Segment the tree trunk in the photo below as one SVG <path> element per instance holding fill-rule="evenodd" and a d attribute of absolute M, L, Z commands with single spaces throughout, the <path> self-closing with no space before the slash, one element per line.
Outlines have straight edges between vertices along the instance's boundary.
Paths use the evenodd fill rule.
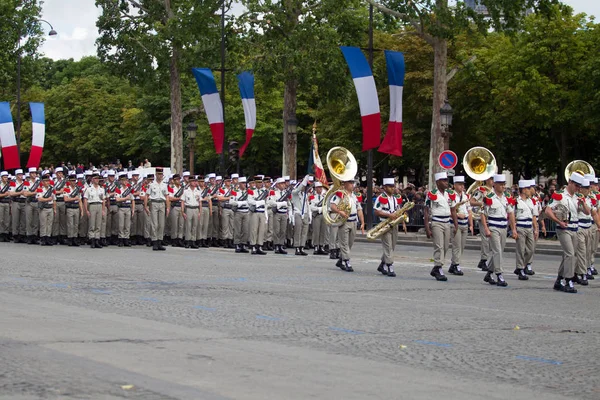
<path fill-rule="evenodd" d="M 434 183 L 433 174 L 442 170 L 438 163 L 439 156 L 445 149 L 444 137 L 442 136 L 442 132 L 440 114 L 440 110 L 447 96 L 447 42 L 444 38 L 433 37 L 434 59 L 434 71 L 433 94 L 432 117 L 431 142 L 429 166 L 429 189 L 434 188 Z"/>
<path fill-rule="evenodd" d="M 170 166 L 173 173 L 181 173 L 183 170 L 183 149 L 182 116 L 181 93 L 181 85 L 178 67 L 179 53 L 179 49 L 173 47 L 170 65 L 170 92 L 171 114 L 171 162 Z"/>
<path fill-rule="evenodd" d="M 288 132 L 287 120 L 296 118 L 297 98 L 297 91 L 298 83 L 296 79 L 290 79 L 285 83 L 284 99 L 283 122 L 283 151 L 282 172 L 282 176 L 289 175 L 291 179 L 295 181 L 297 172 L 296 170 L 297 162 L 296 154 L 297 152 L 297 134 L 292 134 Z"/>

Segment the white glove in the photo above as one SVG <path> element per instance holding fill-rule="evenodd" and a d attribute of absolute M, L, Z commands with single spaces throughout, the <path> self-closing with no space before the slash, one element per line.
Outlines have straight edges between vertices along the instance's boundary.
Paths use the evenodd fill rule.
<path fill-rule="evenodd" d="M 256 201 L 256 207 L 261 207 L 265 205 L 265 201 L 263 200 L 259 200 L 261 201 Z"/>
<path fill-rule="evenodd" d="M 307 174 L 304 178 L 302 182 L 303 185 L 306 186 L 308 185 L 310 175 Z"/>
<path fill-rule="evenodd" d="M 239 201 L 237 202 L 238 206 L 238 207 L 242 207 L 247 206 L 247 201 Z"/>
<path fill-rule="evenodd" d="M 280 207 L 287 206 L 287 202 L 283 201 L 279 202 L 276 202 L 277 207 Z"/>

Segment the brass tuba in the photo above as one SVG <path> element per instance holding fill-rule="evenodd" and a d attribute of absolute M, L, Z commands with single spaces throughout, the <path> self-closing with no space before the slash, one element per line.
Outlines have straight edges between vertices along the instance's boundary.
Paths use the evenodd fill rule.
<path fill-rule="evenodd" d="M 343 147 L 337 147 L 330 148 L 326 159 L 327 165 L 332 177 L 333 184 L 327 192 L 324 198 L 322 206 L 322 212 L 326 223 L 330 225 L 343 223 L 348 218 L 342 218 L 338 213 L 330 213 L 329 209 L 331 197 L 342 188 L 342 183 L 346 181 L 354 179 L 358 171 L 357 161 L 350 151 Z M 337 206 L 339 210 L 349 213 L 351 208 L 349 197 L 349 193 L 345 193 L 345 195 Z"/>
<path fill-rule="evenodd" d="M 463 167 L 466 173 L 470 178 L 476 181 L 467 189 L 467 194 L 472 195 L 475 190 L 483 184 L 483 182 L 493 176 L 497 171 L 497 166 L 495 158 L 492 152 L 486 148 L 482 147 L 473 147 L 466 152 L 463 158 Z"/>
<path fill-rule="evenodd" d="M 566 182 L 568 182 L 572 173 L 576 172 L 582 175 L 588 174 L 595 175 L 595 171 L 591 165 L 585 161 L 581 160 L 574 160 L 568 164 L 564 171 L 565 177 Z"/>

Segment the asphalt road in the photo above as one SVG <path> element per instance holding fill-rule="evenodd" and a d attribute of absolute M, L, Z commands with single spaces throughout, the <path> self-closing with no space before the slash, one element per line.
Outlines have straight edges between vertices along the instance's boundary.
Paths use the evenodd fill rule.
<path fill-rule="evenodd" d="M 354 273 L 340 272 L 326 256 L 242 256 L 225 249 L 186 250 L 170 248 L 165 252 L 153 252 L 144 247 L 101 249 L 29 246 L 2 243 L 0 251 L 0 399 L 323 399 L 523 399 L 600 398 L 600 384 L 596 376 L 600 368 L 600 278 L 573 295 L 551 290 L 559 260 L 558 256 L 538 256 L 533 267 L 538 272 L 530 281 L 520 282 L 513 274 L 514 254 L 506 255 L 507 289 L 484 284 L 483 273 L 474 269 L 479 254 L 470 250 L 463 265 L 466 274 L 440 283 L 429 277 L 431 249 L 420 247 L 398 247 L 396 254 L 396 279 L 376 274 L 381 245 L 360 243 L 354 247 Z"/>

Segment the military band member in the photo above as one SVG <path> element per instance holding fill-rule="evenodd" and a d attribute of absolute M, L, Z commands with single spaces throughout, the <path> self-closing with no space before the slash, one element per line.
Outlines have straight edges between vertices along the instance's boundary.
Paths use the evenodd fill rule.
<path fill-rule="evenodd" d="M 586 286 L 588 285 L 587 274 L 587 270 L 591 262 L 589 258 L 589 253 L 588 249 L 592 246 L 590 229 L 592 225 L 593 221 L 596 217 L 596 210 L 592 207 L 592 203 L 589 197 L 590 189 L 590 181 L 584 177 L 580 191 L 577 196 L 579 202 L 578 213 L 578 233 L 577 231 L 578 244 L 576 250 L 576 261 L 575 272 L 573 282 Z"/>
<path fill-rule="evenodd" d="M 558 275 L 554 285 L 554 290 L 570 293 L 577 293 L 573 281 L 576 263 L 576 251 L 578 244 L 578 239 L 577 235 L 578 227 L 578 217 L 579 201 L 576 193 L 581 189 L 584 177 L 576 172 L 573 172 L 564 191 L 560 190 L 554 192 L 546 209 L 546 217 L 557 223 L 557 235 L 563 251 L 561 263 L 558 270 Z"/>
<path fill-rule="evenodd" d="M 250 210 L 250 216 L 249 239 L 251 250 L 251 254 L 256 255 L 266 255 L 262 248 L 262 244 L 264 241 L 264 236 L 267 228 L 266 199 L 269 193 L 263 186 L 262 177 L 256 175 L 254 178 L 255 189 L 248 189 L 248 203 Z"/>
<path fill-rule="evenodd" d="M 330 209 L 334 213 L 338 213 L 341 217 L 347 220 L 340 225 L 338 235 L 339 235 L 340 257 L 336 265 L 341 269 L 348 272 L 354 272 L 350 262 L 351 256 L 351 251 L 355 238 L 357 227 L 357 217 L 360 222 L 360 229 L 364 235 L 364 218 L 361 205 L 353 191 L 355 182 L 351 180 L 343 182 L 343 191 L 339 191 L 331 197 Z M 351 209 L 347 212 L 339 208 L 345 196 L 349 204 Z"/>
<path fill-rule="evenodd" d="M 36 190 L 36 194 L 37 204 L 39 204 L 39 215 L 40 237 L 42 246 L 52 246 L 53 244 L 50 239 L 52 232 L 53 221 L 56 213 L 56 206 L 55 197 L 53 191 L 53 187 L 50 183 L 50 175 L 44 174 L 41 179 L 41 184 Z"/>
<path fill-rule="evenodd" d="M 485 184 L 479 187 L 472 196 L 470 200 L 470 205 L 473 207 L 477 207 L 480 212 L 484 206 L 483 200 L 487 194 L 493 192 L 493 176 L 482 182 Z M 480 223 L 481 252 L 481 258 L 479 263 L 477 267 L 484 271 L 488 271 L 488 261 L 491 253 L 489 239 L 485 235 Z"/>
<path fill-rule="evenodd" d="M 68 184 L 63 190 L 63 198 L 66 210 L 67 244 L 72 247 L 78 247 L 79 245 L 77 239 L 79 223 L 80 218 L 83 217 L 83 211 L 84 213 L 81 197 L 81 188 L 77 185 L 76 176 L 72 175 L 68 179 Z"/>
<path fill-rule="evenodd" d="M 453 225 L 452 244 L 452 254 L 451 263 L 448 272 L 459 276 L 463 275 L 460 264 L 465 247 L 469 229 L 474 235 L 473 219 L 470 207 L 470 197 L 465 191 L 465 176 L 455 176 L 453 180 L 454 184 L 454 189 L 456 193 L 456 200 L 454 205 L 457 221 L 457 225 Z"/>
<path fill-rule="evenodd" d="M 327 255 L 330 253 L 324 250 L 327 243 L 327 225 L 323 216 L 323 207 L 322 207 L 325 197 L 325 193 L 322 182 L 316 181 L 314 185 L 315 187 L 315 192 L 310 198 L 310 206 L 312 214 L 312 244 L 314 247 L 313 255 Z"/>
<path fill-rule="evenodd" d="M 54 188 L 55 186 L 57 213 L 54 218 L 52 233 L 53 238 L 58 239 L 59 244 L 66 244 L 67 231 L 66 224 L 66 209 L 64 201 L 64 189 L 67 185 L 67 178 L 62 167 L 57 167 L 55 170 L 56 176 Z"/>
<path fill-rule="evenodd" d="M 283 247 L 285 242 L 288 218 L 288 212 L 290 207 L 290 203 L 289 201 L 291 196 L 290 192 L 286 187 L 284 178 L 278 178 L 275 182 L 275 187 L 270 191 L 267 203 L 269 210 L 270 208 L 273 221 L 273 234 L 274 254 L 287 254 Z"/>
<path fill-rule="evenodd" d="M 10 208 L 11 204 L 10 191 L 11 186 L 9 180 L 9 175 L 7 171 L 2 171 L 0 174 L 0 242 L 9 242 L 10 217 Z"/>
<path fill-rule="evenodd" d="M 396 217 L 394 213 L 401 208 L 401 202 L 394 196 L 395 182 L 394 178 L 383 178 L 383 188 L 384 192 L 377 197 L 374 205 L 375 215 L 383 221 Z M 383 254 L 381 258 L 381 262 L 377 269 L 382 274 L 392 277 L 396 276 L 393 266 L 394 259 L 393 255 L 397 241 L 398 235 L 398 227 L 395 226 L 380 237 L 383 249 Z"/>
<path fill-rule="evenodd" d="M 12 201 L 11 211 L 12 223 L 12 234 L 14 243 L 24 243 L 26 235 L 26 214 L 25 210 L 26 206 L 26 196 L 25 198 L 26 189 L 29 183 L 23 179 L 23 170 L 18 168 L 15 172 L 16 179 L 10 183 L 10 194 Z"/>
<path fill-rule="evenodd" d="M 592 207 L 595 211 L 595 217 L 593 217 L 593 222 L 590 231 L 590 245 L 588 249 L 588 258 L 590 263 L 587 269 L 587 280 L 594 280 L 597 272 L 594 266 L 595 260 L 595 255 L 598 245 L 598 234 L 600 227 L 600 193 L 598 190 L 598 179 L 593 175 L 585 175 L 584 178 L 590 180 L 590 200 L 592 204 Z"/>
<path fill-rule="evenodd" d="M 130 247 L 131 246 L 130 239 L 130 234 L 132 214 L 136 211 L 133 205 L 134 197 L 131 192 L 133 188 L 129 182 L 128 184 L 128 177 L 126 172 L 121 172 L 119 176 L 119 185 L 116 190 L 116 194 L 115 198 L 118 208 L 118 246 L 121 247 L 125 246 Z"/>
<path fill-rule="evenodd" d="M 488 270 L 484 280 L 485 282 L 499 286 L 508 286 L 502 274 L 503 254 L 506 242 L 508 224 L 510 224 L 513 239 L 517 239 L 518 235 L 515 222 L 514 211 L 515 200 L 511 198 L 509 193 L 505 193 L 506 180 L 505 175 L 494 175 L 494 187 L 493 192 L 487 194 L 484 200 L 484 212 L 481 217 L 481 222 L 485 235 L 489 238 L 491 255 L 488 261 Z M 493 274 L 496 274 L 497 280 L 494 279 Z"/>
<path fill-rule="evenodd" d="M 514 272 L 518 277 L 519 280 L 528 280 L 528 275 L 535 275 L 531 267 L 531 261 L 533 257 L 535 242 L 538 238 L 539 234 L 538 221 L 538 208 L 531 196 L 532 191 L 531 186 L 531 181 L 527 180 L 521 180 L 518 182 L 519 190 L 519 195 L 516 200 L 515 211 L 516 225 L 518 236 L 516 242 L 516 268 Z"/>
<path fill-rule="evenodd" d="M 37 238 L 39 231 L 39 224 L 40 220 L 39 215 L 39 209 L 37 197 L 37 190 L 41 183 L 38 179 L 37 172 L 37 168 L 33 167 L 29 167 L 29 175 L 27 188 L 24 194 L 26 198 L 26 205 L 25 209 L 26 219 L 26 224 L 27 244 L 38 244 Z"/>
<path fill-rule="evenodd" d="M 103 205 L 107 199 L 104 189 L 99 184 L 99 173 L 92 174 L 92 184 L 85 190 L 84 199 L 84 208 L 87 212 L 89 228 L 88 229 L 88 236 L 91 242 L 90 245 L 91 248 L 102 248 L 100 241 L 100 227 L 102 220 L 102 215 L 107 213 Z"/>
<path fill-rule="evenodd" d="M 165 219 L 170 215 L 170 198 L 167 184 L 163 180 L 163 172 L 162 168 L 156 168 L 156 178 L 149 186 L 147 191 L 149 204 L 149 211 L 151 215 L 151 220 L 153 248 L 154 251 L 163 250 L 167 250 L 162 246 L 162 241 L 164 237 Z"/>
<path fill-rule="evenodd" d="M 212 213 L 212 204 L 210 196 L 210 190 L 208 187 L 208 179 L 199 175 L 198 180 L 201 202 L 201 209 L 198 226 L 197 237 L 199 241 L 198 245 L 204 248 L 209 247 L 208 234 L 210 223 L 210 217 Z"/>
<path fill-rule="evenodd" d="M 244 248 L 249 239 L 249 232 L 250 218 L 248 200 L 249 194 L 246 185 L 246 177 L 238 177 L 238 187 L 230 199 L 229 203 L 230 203 L 234 211 L 234 237 L 235 253 L 246 253 L 250 252 Z"/>
<path fill-rule="evenodd" d="M 218 190 L 216 197 L 221 208 L 221 231 L 220 236 L 224 243 L 224 247 L 229 248 L 235 248 L 233 241 L 234 229 L 234 214 L 230 200 L 232 197 L 233 186 L 231 184 L 231 178 L 225 178 L 223 187 Z"/>
<path fill-rule="evenodd" d="M 185 248 L 190 248 L 197 249 L 200 247 L 196 244 L 198 228 L 199 216 L 202 205 L 201 194 L 197 187 L 197 181 L 195 177 L 188 178 L 189 183 L 189 187 L 185 189 L 182 199 L 182 214 L 185 221 Z"/>
<path fill-rule="evenodd" d="M 304 251 L 304 246 L 306 242 L 308 231 L 308 227 L 312 218 L 310 208 L 308 191 L 310 187 L 310 175 L 306 175 L 302 181 L 292 190 L 292 197 L 291 201 L 293 212 L 294 236 L 295 255 L 300 256 L 305 256 L 309 255 Z"/>
<path fill-rule="evenodd" d="M 169 193 L 169 198 L 171 206 L 170 215 L 169 217 L 170 221 L 171 231 L 170 235 L 173 247 L 184 247 L 183 239 L 184 233 L 184 219 L 182 213 L 182 208 L 181 201 L 185 187 L 180 183 L 180 174 L 174 174 L 172 185 L 168 187 Z"/>
<path fill-rule="evenodd" d="M 448 178 L 446 172 L 440 172 L 435 174 L 436 188 L 427 193 L 426 204 L 424 211 L 426 233 L 428 238 L 433 238 L 434 254 L 434 266 L 430 273 L 437 281 L 448 281 L 443 271 L 443 265 L 448 253 L 451 233 L 451 224 L 454 223 L 455 230 L 458 225 L 456 215 L 456 210 L 453 208 L 456 197 L 455 192 L 448 189 Z M 431 215 L 431 228 L 428 222 Z"/>

